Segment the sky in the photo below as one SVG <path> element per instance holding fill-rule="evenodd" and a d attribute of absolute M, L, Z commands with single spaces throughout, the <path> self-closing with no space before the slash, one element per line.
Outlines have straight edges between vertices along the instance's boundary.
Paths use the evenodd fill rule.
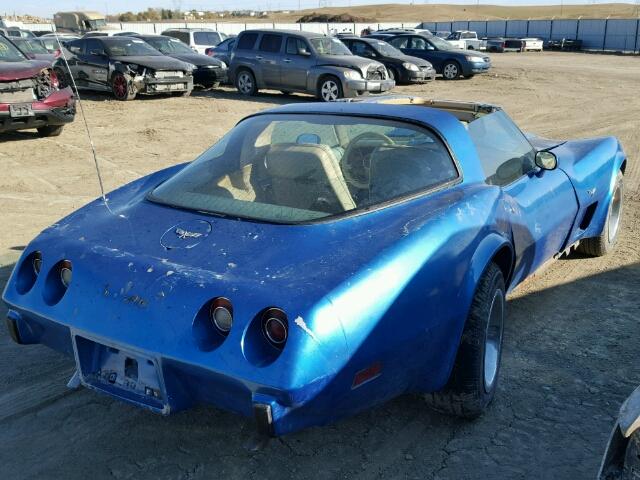
<path fill-rule="evenodd" d="M 225 10 L 230 8 L 239 9 L 272 10 L 298 9 L 299 4 L 301 8 L 317 8 L 320 4 L 334 6 L 347 6 L 359 4 L 398 3 L 413 3 L 407 0 L 235 0 L 229 3 L 218 0 L 213 1 L 199 0 L 48 0 L 0 0 L 0 15 L 15 13 L 19 15 L 28 14 L 50 18 L 56 11 L 89 10 L 111 14 L 129 11 L 137 12 L 151 7 L 187 10 Z M 519 5 L 560 5 L 561 0 L 480 0 L 480 4 Z M 640 0 L 562 0 L 565 5 L 578 4 L 609 3 L 613 2 L 626 3 L 636 3 Z M 441 3 L 458 4 L 477 4 L 479 0 L 413 0 L 418 4 Z"/>

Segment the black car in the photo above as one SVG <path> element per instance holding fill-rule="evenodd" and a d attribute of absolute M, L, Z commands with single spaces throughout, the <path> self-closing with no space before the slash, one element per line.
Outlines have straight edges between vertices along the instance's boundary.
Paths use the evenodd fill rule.
<path fill-rule="evenodd" d="M 199 86 L 206 88 L 214 87 L 221 83 L 225 83 L 227 78 L 227 64 L 221 60 L 197 53 L 181 41 L 175 38 L 161 35 L 136 35 L 136 37 L 143 40 L 162 53 L 176 59 L 190 64 L 194 66 L 193 75 L 193 84 Z"/>
<path fill-rule="evenodd" d="M 55 64 L 55 69 L 62 84 L 70 84 L 69 75 L 72 75 L 78 88 L 99 91 L 110 91 L 119 100 L 131 100 L 139 93 L 150 95 L 168 93 L 179 93 L 186 96 L 190 94 L 193 88 L 192 65 L 164 55 L 139 38 L 112 36 L 110 37 L 92 37 L 67 42 L 64 48 L 70 71 L 67 71 L 66 64 L 60 57 Z"/>
<path fill-rule="evenodd" d="M 231 37 L 224 40 L 217 45 L 216 46 L 205 49 L 205 53 L 207 56 L 214 57 L 222 61 L 227 65 L 230 65 L 230 59 L 231 53 L 235 44 L 236 37 Z"/>
<path fill-rule="evenodd" d="M 435 80 L 436 72 L 431 63 L 423 59 L 406 55 L 388 43 L 383 40 L 372 38 L 363 38 L 352 36 L 350 37 L 340 37 L 341 41 L 346 45 L 353 54 L 367 58 L 373 59 L 385 65 L 391 79 L 394 79 L 397 83 L 409 83 Z"/>
<path fill-rule="evenodd" d="M 491 66 L 491 60 L 489 56 L 476 52 L 463 51 L 455 47 L 445 40 L 436 36 L 416 33 L 404 33 L 395 35 L 383 34 L 375 34 L 365 38 L 376 38 L 386 41 L 406 54 L 424 59 L 430 62 L 438 73 L 448 80 L 455 79 L 461 76 L 468 78 L 472 77 L 476 74 L 487 72 Z"/>

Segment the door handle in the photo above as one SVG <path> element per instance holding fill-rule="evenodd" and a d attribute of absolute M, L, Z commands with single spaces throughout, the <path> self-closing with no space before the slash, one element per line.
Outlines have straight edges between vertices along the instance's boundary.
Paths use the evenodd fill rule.
<path fill-rule="evenodd" d="M 285 63 L 290 63 L 293 61 L 290 59 L 285 58 L 283 61 Z"/>
<path fill-rule="evenodd" d="M 255 59 L 258 60 L 262 60 L 263 58 L 263 56 L 261 55 L 256 55 Z"/>

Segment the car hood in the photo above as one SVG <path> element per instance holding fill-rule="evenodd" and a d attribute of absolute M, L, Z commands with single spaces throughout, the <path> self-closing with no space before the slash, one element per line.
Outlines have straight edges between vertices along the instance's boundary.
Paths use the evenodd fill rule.
<path fill-rule="evenodd" d="M 194 54 L 173 54 L 169 56 L 180 61 L 194 65 L 199 67 L 204 66 L 221 66 L 221 61 L 206 55 L 193 53 Z"/>
<path fill-rule="evenodd" d="M 50 62 L 35 60 L 27 60 L 20 62 L 0 62 L 0 81 L 11 81 L 31 78 L 35 76 L 44 68 L 50 67 Z"/>
<path fill-rule="evenodd" d="M 161 56 L 115 56 L 110 58 L 114 61 L 131 64 L 135 64 L 155 70 L 183 70 L 188 71 L 192 69 L 191 65 L 171 57 L 163 55 Z"/>
<path fill-rule="evenodd" d="M 336 66 L 350 68 L 358 70 L 365 75 L 367 70 L 371 65 L 375 65 L 377 67 L 383 66 L 381 63 L 357 56 L 353 55 L 324 55 L 318 57 L 317 65 L 322 66 L 324 65 L 329 66 Z"/>
<path fill-rule="evenodd" d="M 432 67 L 431 63 L 423 59 L 416 57 L 407 55 L 397 56 L 389 59 L 394 60 L 398 63 L 403 63 L 407 62 L 412 63 L 420 67 Z"/>

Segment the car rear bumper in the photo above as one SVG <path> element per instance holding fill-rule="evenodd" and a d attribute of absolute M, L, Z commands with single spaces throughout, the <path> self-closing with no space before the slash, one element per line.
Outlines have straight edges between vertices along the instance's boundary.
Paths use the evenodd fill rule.
<path fill-rule="evenodd" d="M 256 419 L 258 431 L 271 436 L 279 436 L 310 426 L 328 423 L 349 413 L 348 409 L 344 411 L 334 411 L 325 407 L 330 402 L 323 390 L 332 380 L 331 376 L 315 380 L 299 389 L 288 390 L 259 384 L 229 375 L 224 372 L 194 364 L 186 358 L 176 358 L 165 356 L 157 352 L 149 352 L 113 339 L 101 338 L 50 319 L 10 309 L 7 314 L 6 325 L 12 340 L 21 345 L 42 344 L 75 359 L 81 385 L 89 389 L 112 397 L 158 414 L 167 415 L 201 404 L 207 404 L 247 417 Z M 135 377 L 127 372 L 128 364 L 136 364 Z M 305 399 L 305 391 L 314 392 L 313 398 Z"/>
<path fill-rule="evenodd" d="M 17 130 L 38 128 L 50 125 L 62 125 L 72 122 L 75 116 L 75 100 L 70 88 L 66 88 L 55 92 L 43 100 L 39 101 L 35 101 L 30 104 L 34 115 L 25 117 L 19 117 L 15 118 L 11 116 L 9 104 L 0 104 L 0 132 L 17 131 Z"/>
<path fill-rule="evenodd" d="M 381 93 L 392 89 L 395 85 L 395 81 L 390 79 L 384 80 L 349 80 L 345 82 L 343 95 L 348 98 L 357 96 L 358 92 Z"/>

